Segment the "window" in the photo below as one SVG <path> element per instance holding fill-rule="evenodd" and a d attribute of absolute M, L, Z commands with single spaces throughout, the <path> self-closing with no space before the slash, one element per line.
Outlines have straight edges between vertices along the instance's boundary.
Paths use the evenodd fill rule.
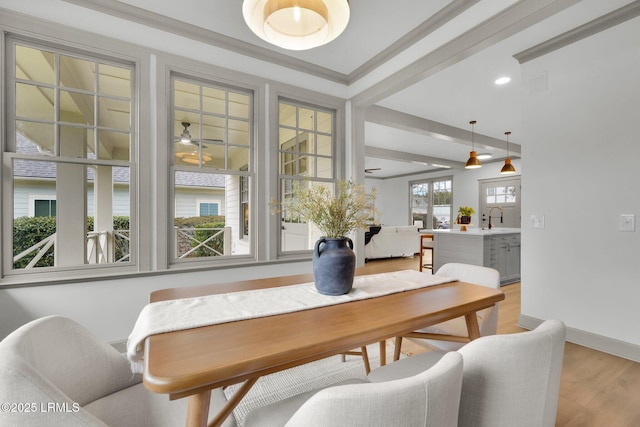
<path fill-rule="evenodd" d="M 250 91 L 225 86 L 174 74 L 172 78 L 172 118 L 173 136 L 171 141 L 174 208 L 174 229 L 172 247 L 174 262 L 200 262 L 247 254 L 252 250 L 247 238 L 250 210 L 250 184 L 253 171 L 249 168 L 252 149 L 252 125 L 253 97 Z M 195 199 L 219 201 L 214 203 L 199 203 L 197 213 L 193 209 Z"/>
<path fill-rule="evenodd" d="M 131 210 L 132 204 L 130 186 L 134 185 L 130 178 L 134 142 L 132 138 L 134 100 L 134 64 L 114 58 L 98 57 L 88 53 L 9 38 L 7 44 L 7 94 L 11 108 L 7 110 L 8 137 L 4 154 L 9 160 L 11 187 L 3 202 L 12 206 L 13 217 L 6 222 L 13 238 L 3 240 L 5 258 L 3 262 L 3 274 L 23 274 L 58 268 L 75 269 L 107 264 L 129 265 L 133 261 L 130 242 Z M 33 200 L 33 217 L 29 216 L 29 200 Z M 45 198 L 35 195 L 48 194 Z"/>
<path fill-rule="evenodd" d="M 280 201 L 290 197 L 295 182 L 299 182 L 303 185 L 335 185 L 334 161 L 333 157 L 335 133 L 334 125 L 335 119 L 335 111 L 326 110 L 316 106 L 305 105 L 289 100 L 280 99 L 279 103 L 278 116 L 278 140 Z M 291 217 L 286 212 L 282 212 L 281 243 L 281 251 L 309 250 L 320 235 L 316 228 L 300 221 L 300 219 Z"/>
<path fill-rule="evenodd" d="M 36 199 L 38 200 L 34 200 L 34 216 L 40 217 L 45 216 L 49 216 L 56 217 L 56 200 L 42 200 Z"/>
<path fill-rule="evenodd" d="M 218 215 L 219 209 L 219 204 L 217 203 L 200 202 L 199 205 L 199 216 L 209 216 Z"/>
<path fill-rule="evenodd" d="M 452 178 L 437 179 L 410 183 L 411 200 L 411 204 L 410 208 L 412 220 L 412 224 L 422 228 L 432 229 L 448 229 L 451 227 L 452 209 Z"/>
<path fill-rule="evenodd" d="M 516 203 L 516 186 L 512 185 L 504 186 L 496 186 L 486 187 L 486 204 L 497 204 Z"/>

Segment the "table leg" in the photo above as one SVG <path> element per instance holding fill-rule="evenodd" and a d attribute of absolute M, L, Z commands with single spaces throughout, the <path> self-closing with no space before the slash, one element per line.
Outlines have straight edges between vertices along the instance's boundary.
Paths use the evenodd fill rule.
<path fill-rule="evenodd" d="M 477 314 L 474 312 L 465 315 L 466 323 L 470 341 L 476 339 L 480 337 L 479 324 L 478 326 Z"/>
<path fill-rule="evenodd" d="M 186 427 L 206 427 L 208 418 L 211 394 L 211 390 L 209 390 L 204 392 L 189 396 L 188 401 L 188 405 Z"/>
<path fill-rule="evenodd" d="M 402 336 L 398 336 L 395 338 L 394 353 L 393 361 L 398 361 L 400 357 L 401 353 L 401 349 L 403 337 Z"/>
<path fill-rule="evenodd" d="M 364 364 L 366 376 L 367 375 L 369 374 L 371 370 L 369 361 L 368 354 L 366 346 L 362 346 L 361 348 L 361 352 L 362 358 Z"/>
<path fill-rule="evenodd" d="M 209 427 L 217 427 L 221 426 L 228 416 L 230 416 L 235 408 L 255 383 L 259 377 L 255 377 L 246 380 L 233 396 L 229 399 L 225 405 L 212 421 L 209 425 Z"/>
<path fill-rule="evenodd" d="M 380 362 L 380 366 L 382 366 L 386 365 L 386 340 L 384 340 L 379 342 Z"/>

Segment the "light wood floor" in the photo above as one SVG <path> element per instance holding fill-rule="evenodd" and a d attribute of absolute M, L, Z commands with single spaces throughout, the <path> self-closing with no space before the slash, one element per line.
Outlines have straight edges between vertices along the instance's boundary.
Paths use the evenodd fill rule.
<path fill-rule="evenodd" d="M 558 427 L 625 427 L 640 426 L 640 364 L 621 358 L 571 343 L 566 343 L 556 425 Z M 498 333 L 512 333 L 525 331 L 517 326 L 520 309 L 520 282 L 501 287 L 507 298 L 500 303 Z M 368 262 L 365 267 L 369 274 L 406 269 L 418 269 L 418 257 L 387 260 L 376 260 Z M 404 339 L 403 352 L 407 353 L 425 351 L 421 348 Z"/>

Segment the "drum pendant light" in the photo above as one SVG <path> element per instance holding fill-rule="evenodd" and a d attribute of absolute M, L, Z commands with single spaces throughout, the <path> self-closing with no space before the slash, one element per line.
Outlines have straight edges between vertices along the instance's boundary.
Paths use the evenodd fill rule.
<path fill-rule="evenodd" d="M 289 50 L 305 50 L 323 45 L 333 40 L 343 32 L 349 22 L 350 12 L 348 0 L 243 0 L 243 14 L 246 24 L 257 36 L 270 43 Z"/>
<path fill-rule="evenodd" d="M 507 156 L 505 159 L 505 163 L 500 172 L 502 174 L 512 174 L 516 172 L 516 171 L 515 167 L 511 164 L 511 160 L 509 156 L 509 136 L 512 132 L 508 131 L 506 132 L 505 132 L 507 144 Z"/>
<path fill-rule="evenodd" d="M 474 169 L 482 167 L 481 161 L 477 158 L 477 154 L 474 147 L 474 127 L 477 122 L 473 120 L 469 122 L 471 124 L 472 128 L 472 151 L 470 152 L 470 156 L 465 165 L 465 169 Z"/>

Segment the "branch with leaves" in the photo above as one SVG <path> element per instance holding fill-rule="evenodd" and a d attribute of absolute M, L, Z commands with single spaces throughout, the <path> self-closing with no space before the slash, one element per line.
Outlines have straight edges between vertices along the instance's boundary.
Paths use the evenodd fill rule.
<path fill-rule="evenodd" d="M 279 213 L 283 211 L 290 217 L 299 217 L 304 221 L 314 223 L 326 238 L 341 238 L 358 229 L 366 229 L 376 215 L 375 204 L 376 193 L 374 188 L 370 194 L 366 192 L 363 185 L 354 184 L 350 181 L 341 181 L 337 183 L 336 194 L 325 184 L 306 181 L 294 183 L 291 195 L 279 204 L 276 200 L 271 200 L 272 214 Z"/>

